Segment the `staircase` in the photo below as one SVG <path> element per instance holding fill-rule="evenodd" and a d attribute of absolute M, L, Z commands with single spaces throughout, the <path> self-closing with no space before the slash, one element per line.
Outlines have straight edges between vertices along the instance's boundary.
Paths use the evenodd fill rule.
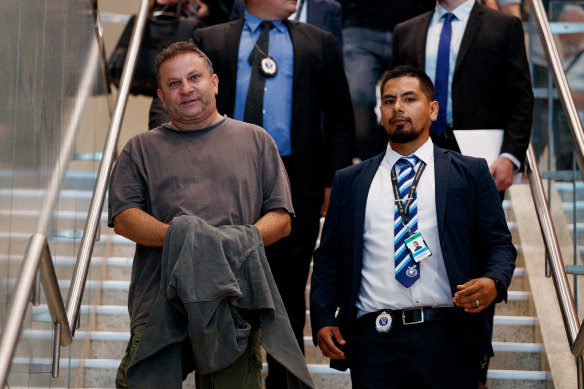
<path fill-rule="evenodd" d="M 114 388 L 115 374 L 129 338 L 129 319 L 126 306 L 134 247 L 132 242 L 115 234 L 107 225 L 107 215 L 105 209 L 102 215 L 100 240 L 96 244 L 83 305 L 81 311 L 81 328 L 76 333 L 73 347 L 75 356 L 70 363 L 78 372 L 71 377 L 70 387 L 87 388 Z M 488 388 L 544 388 L 553 387 L 544 348 L 541 343 L 537 319 L 532 315 L 531 296 L 513 212 L 509 201 L 505 201 L 504 206 L 519 254 L 507 304 L 498 304 L 496 311 L 493 344 L 496 355 L 491 361 L 488 379 Z M 59 256 L 60 252 L 72 251 L 70 247 L 80 241 L 66 236 L 75 236 L 83 215 L 75 210 L 79 208 L 79 201 L 90 201 L 91 192 L 73 193 L 64 191 L 59 207 L 58 237 L 52 241 L 51 248 L 56 247 L 55 263 L 63 295 L 67 295 L 74 260 L 73 256 Z M 35 227 L 36 215 L 28 210 L 27 203 L 43 194 L 29 189 L 21 189 L 9 192 L 0 191 L 0 204 L 7 196 L 11 196 L 12 208 L 18 210 L 9 214 L 0 212 L 1 226 L 10 225 L 10 232 L 4 229 L 0 230 L 1 243 L 5 241 L 8 234 L 12 235 L 11 252 L 23 252 L 26 241 Z M 307 311 L 305 334 L 306 359 L 317 388 L 351 388 L 349 374 L 328 369 L 328 361 L 312 343 L 309 316 Z M 52 335 L 47 305 L 32 308 L 31 314 L 34 322 L 40 323 L 37 329 L 25 330 L 23 338 L 50 343 Z M 48 353 L 34 361 L 35 365 L 46 369 L 50 362 Z M 12 371 L 18 371 L 20 365 L 25 366 L 31 362 L 17 355 Z M 14 263 L 22 257 L 0 258 L 0 263 Z M 62 367 L 67 365 L 68 349 L 62 348 Z M 193 379 L 189 377 L 183 387 L 194 387 Z M 58 387 L 67 387 L 67 379 L 63 378 L 59 383 Z M 13 278 L 8 284 L 8 290 L 12 288 Z M 76 202 L 71 201 L 68 196 L 75 196 Z M 14 383 L 11 387 L 18 387 L 20 383 Z M 6 218 L 10 218 L 10 223 L 5 223 Z M 21 236 L 15 243 L 15 236 Z M 30 385 L 23 383 L 23 388 Z"/>

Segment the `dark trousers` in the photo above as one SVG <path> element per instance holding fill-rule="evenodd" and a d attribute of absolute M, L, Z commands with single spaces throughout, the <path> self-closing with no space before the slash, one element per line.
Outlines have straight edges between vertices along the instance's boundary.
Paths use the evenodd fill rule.
<path fill-rule="evenodd" d="M 349 364 L 353 389 L 409 389 L 442 388 L 457 389 L 476 388 L 480 369 L 480 357 L 470 353 L 461 338 L 459 329 L 452 314 L 452 317 L 436 321 L 404 326 L 394 318 L 394 325 L 388 333 L 380 334 L 375 329 L 374 318 L 365 316 L 356 321 L 348 343 Z"/>
<path fill-rule="evenodd" d="M 320 223 L 320 209 L 322 200 L 308 197 L 299 193 L 295 178 L 290 174 L 290 179 L 295 216 L 292 220 L 290 235 L 269 246 L 265 250 L 270 267 L 288 315 L 294 333 L 300 348 L 304 353 L 303 331 L 306 318 L 306 310 L 305 293 L 310 264 L 318 235 Z M 281 389 L 287 387 L 286 370 L 276 361 L 268 355 L 268 375 L 266 379 L 266 389 Z M 286 167 L 288 168 L 290 160 L 283 158 Z"/>

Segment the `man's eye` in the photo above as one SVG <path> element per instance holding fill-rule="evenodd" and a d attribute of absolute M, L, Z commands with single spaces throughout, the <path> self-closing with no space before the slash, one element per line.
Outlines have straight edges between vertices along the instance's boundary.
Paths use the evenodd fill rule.
<path fill-rule="evenodd" d="M 190 79 L 194 81 L 198 79 L 200 77 L 197 75 L 192 75 Z"/>
<path fill-rule="evenodd" d="M 178 81 L 174 81 L 170 82 L 169 86 L 172 87 L 176 87 L 180 84 L 179 83 Z"/>
<path fill-rule="evenodd" d="M 415 100 L 415 98 L 411 97 L 405 99 L 407 103 L 408 102 L 414 102 Z"/>
<path fill-rule="evenodd" d="M 384 102 L 384 104 L 393 104 L 394 102 L 394 100 L 392 99 L 386 99 Z"/>

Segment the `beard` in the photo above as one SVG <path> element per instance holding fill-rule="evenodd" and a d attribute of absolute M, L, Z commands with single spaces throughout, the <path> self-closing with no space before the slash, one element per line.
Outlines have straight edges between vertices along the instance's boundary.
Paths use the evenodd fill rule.
<path fill-rule="evenodd" d="M 420 133 L 414 129 L 410 118 L 398 118 L 409 122 L 405 125 L 400 125 L 396 127 L 394 131 L 390 134 L 388 130 L 388 136 L 391 143 L 400 143 L 398 144 L 408 143 L 418 138 Z M 388 125 L 391 126 L 391 120 L 397 118 L 393 118 L 389 120 Z"/>

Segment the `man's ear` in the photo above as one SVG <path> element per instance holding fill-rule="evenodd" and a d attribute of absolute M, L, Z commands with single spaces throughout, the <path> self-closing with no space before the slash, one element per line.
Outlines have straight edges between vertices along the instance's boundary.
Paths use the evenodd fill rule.
<path fill-rule="evenodd" d="M 159 87 L 157 90 L 157 94 L 162 103 L 165 108 L 166 108 L 166 106 L 164 96 L 162 91 Z"/>
<path fill-rule="evenodd" d="M 433 121 L 437 120 L 437 117 L 439 109 L 439 105 L 437 101 L 432 101 L 430 104 L 430 109 L 431 109 L 430 113 L 430 117 L 431 121 Z"/>
<path fill-rule="evenodd" d="M 212 77 L 212 81 L 214 88 L 214 94 L 217 95 L 218 93 L 218 88 L 219 80 L 217 74 L 213 74 Z"/>

